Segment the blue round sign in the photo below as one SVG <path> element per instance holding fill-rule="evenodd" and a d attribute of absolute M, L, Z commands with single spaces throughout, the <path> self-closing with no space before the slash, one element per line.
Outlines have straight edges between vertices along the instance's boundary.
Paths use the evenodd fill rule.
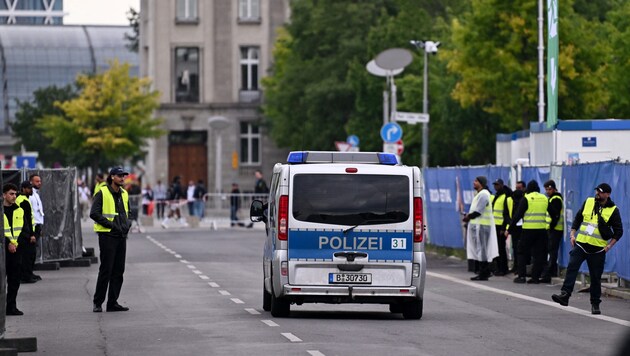
<path fill-rule="evenodd" d="M 353 147 L 358 147 L 359 145 L 359 140 L 358 136 L 354 135 L 351 135 L 347 137 L 347 141 L 346 142 L 350 144 Z"/>
<path fill-rule="evenodd" d="M 380 131 L 381 138 L 386 142 L 390 143 L 394 143 L 402 138 L 403 131 L 400 125 L 394 122 L 390 122 L 383 125 Z"/>

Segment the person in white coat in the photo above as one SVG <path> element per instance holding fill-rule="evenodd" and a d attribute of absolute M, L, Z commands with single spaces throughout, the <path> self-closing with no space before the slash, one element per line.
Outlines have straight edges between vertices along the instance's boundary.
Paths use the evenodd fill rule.
<path fill-rule="evenodd" d="M 463 221 L 468 223 L 467 232 L 467 259 L 479 261 L 479 273 L 470 280 L 484 281 L 488 280 L 491 275 L 489 267 L 489 263 L 498 255 L 498 249 L 496 232 L 494 224 L 493 213 L 491 203 L 491 194 L 487 186 L 487 178 L 484 176 L 477 176 L 473 183 L 476 194 L 470 206 L 469 213 L 464 216 Z"/>

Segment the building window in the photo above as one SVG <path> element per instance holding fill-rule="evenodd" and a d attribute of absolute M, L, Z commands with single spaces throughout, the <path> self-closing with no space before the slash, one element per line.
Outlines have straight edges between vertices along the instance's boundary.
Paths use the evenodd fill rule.
<path fill-rule="evenodd" d="M 195 47 L 187 47 L 183 48 L 175 48 L 175 101 L 178 102 L 190 102 L 194 103 L 199 102 L 199 52 L 199 48 Z"/>
<path fill-rule="evenodd" d="M 241 56 L 240 60 L 241 70 L 241 90 L 245 90 L 258 91 L 258 78 L 259 56 L 259 51 L 258 47 L 241 47 Z"/>
<path fill-rule="evenodd" d="M 198 18 L 198 0 L 177 0 L 177 7 L 176 12 L 177 10 L 176 17 L 177 21 L 190 22 L 196 22 Z"/>
<path fill-rule="evenodd" d="M 244 21 L 260 21 L 260 0 L 239 0 L 239 20 Z"/>
<path fill-rule="evenodd" d="M 241 153 L 240 158 L 241 165 L 260 165 L 261 138 L 259 126 L 241 121 L 240 126 L 240 149 Z"/>

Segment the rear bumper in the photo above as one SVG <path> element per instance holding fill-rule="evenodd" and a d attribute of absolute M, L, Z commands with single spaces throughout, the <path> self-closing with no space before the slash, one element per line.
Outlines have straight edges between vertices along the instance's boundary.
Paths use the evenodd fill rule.
<path fill-rule="evenodd" d="M 284 284 L 282 296 L 293 302 L 301 304 L 305 302 L 330 303 L 374 303 L 378 304 L 389 303 L 397 303 L 421 299 L 422 297 L 415 286 L 387 287 L 363 286 L 348 286 L 344 285 L 324 286 L 294 285 Z"/>

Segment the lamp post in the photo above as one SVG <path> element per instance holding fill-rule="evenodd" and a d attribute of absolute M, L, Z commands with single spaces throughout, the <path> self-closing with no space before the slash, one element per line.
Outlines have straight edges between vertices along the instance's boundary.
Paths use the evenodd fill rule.
<path fill-rule="evenodd" d="M 410 40 L 410 44 L 414 46 L 418 51 L 423 50 L 424 54 L 424 63 L 423 86 L 423 113 L 428 115 L 428 104 L 429 106 L 428 97 L 428 53 L 436 54 L 440 45 L 440 42 Z M 428 166 L 428 122 L 424 122 L 422 128 L 422 166 L 423 168 Z"/>

